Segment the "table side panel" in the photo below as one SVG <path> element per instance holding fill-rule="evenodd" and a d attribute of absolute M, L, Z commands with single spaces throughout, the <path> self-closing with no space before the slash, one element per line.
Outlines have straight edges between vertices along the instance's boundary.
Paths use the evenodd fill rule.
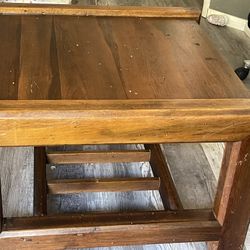
<path fill-rule="evenodd" d="M 85 101 L 33 101 L 31 106 L 29 101 L 18 102 L 4 101 L 0 102 L 0 146 L 6 146 L 83 144 L 138 143 L 194 142 L 217 141 L 235 141 L 240 140 L 250 135 L 250 99 L 236 99 L 236 100 L 224 99 L 220 100 L 173 100 L 163 101 L 143 100 Z"/>

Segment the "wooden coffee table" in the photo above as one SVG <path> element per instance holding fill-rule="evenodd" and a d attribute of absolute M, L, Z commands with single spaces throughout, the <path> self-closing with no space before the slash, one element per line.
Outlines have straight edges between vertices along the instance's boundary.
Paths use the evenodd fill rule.
<path fill-rule="evenodd" d="M 34 146 L 34 217 L 6 218 L 0 212 L 0 249 L 53 249 L 175 242 L 208 241 L 211 249 L 235 250 L 242 249 L 250 217 L 250 94 L 212 44 L 198 24 L 200 13 L 196 9 L 174 8 L 114 7 L 85 7 L 30 5 L 1 5 L 0 10 L 0 38 L 0 146 Z M 187 210 L 183 208 L 159 144 L 171 142 L 227 142 L 214 208 L 200 210 Z M 103 191 L 127 191 L 159 188 L 165 210 L 127 213 L 100 213 L 65 215 L 47 215 L 47 194 L 61 194 Z M 93 162 L 116 162 L 120 161 L 149 161 L 154 174 L 154 178 L 86 180 L 46 180 L 46 163 L 59 164 Z M 45 146 L 87 144 L 131 144 L 145 144 L 145 150 L 137 151 L 88 152 L 47 152 Z"/>

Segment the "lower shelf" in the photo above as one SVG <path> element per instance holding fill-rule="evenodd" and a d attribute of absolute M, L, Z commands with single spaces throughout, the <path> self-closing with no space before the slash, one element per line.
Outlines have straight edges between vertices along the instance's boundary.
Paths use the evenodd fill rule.
<path fill-rule="evenodd" d="M 179 211 L 154 211 L 126 213 L 93 213 L 73 215 L 45 216 L 29 217 L 4 219 L 3 230 L 0 236 L 0 244 L 5 249 L 10 249 L 14 247 L 17 249 L 58 249 L 84 247 L 94 247 L 159 243 L 180 242 L 203 241 L 215 241 L 219 239 L 221 231 L 221 227 L 214 217 L 212 210 L 181 210 Z"/>

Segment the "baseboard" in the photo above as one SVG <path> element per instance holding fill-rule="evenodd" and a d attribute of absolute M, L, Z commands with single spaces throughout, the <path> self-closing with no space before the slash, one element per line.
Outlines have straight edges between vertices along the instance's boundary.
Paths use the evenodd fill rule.
<path fill-rule="evenodd" d="M 249 38 L 250 38 L 250 29 L 246 23 L 244 31 Z"/>
<path fill-rule="evenodd" d="M 202 17 L 206 18 L 207 17 L 207 13 L 209 9 L 211 0 L 204 0 L 203 2 L 202 15 L 201 13 Z"/>
<path fill-rule="evenodd" d="M 208 9 L 207 16 L 214 14 L 219 15 L 227 16 L 228 18 L 228 22 L 227 26 L 243 31 L 245 31 L 247 24 L 247 20 L 245 19 L 239 18 L 222 12 L 211 9 Z"/>

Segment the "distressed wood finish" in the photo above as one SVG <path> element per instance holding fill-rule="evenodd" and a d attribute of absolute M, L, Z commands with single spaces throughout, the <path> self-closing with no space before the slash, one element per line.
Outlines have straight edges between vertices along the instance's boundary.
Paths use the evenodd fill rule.
<path fill-rule="evenodd" d="M 7 248 L 11 241 L 19 249 L 32 249 L 35 245 L 37 249 L 61 249 L 66 247 L 71 248 L 83 247 L 124 245 L 141 243 L 172 242 L 174 238 L 175 242 L 189 240 L 189 241 L 212 240 L 217 240 L 220 235 L 220 226 L 214 218 L 212 212 L 208 210 L 198 210 L 192 211 L 175 212 L 159 212 L 161 211 L 149 212 L 121 213 L 80 215 L 32 218 L 14 218 L 6 220 L 4 230 L 0 237 L 2 246 Z M 69 234 L 65 237 L 68 232 Z"/>
<path fill-rule="evenodd" d="M 160 186 L 160 178 L 113 178 L 111 179 L 94 179 L 86 180 L 70 179 L 50 180 L 47 182 L 48 188 L 48 194 L 66 194 L 86 192 L 126 192 L 133 191 L 154 190 L 158 190 Z"/>
<path fill-rule="evenodd" d="M 247 232 L 250 219 L 250 195 L 249 197 L 250 189 L 250 138 L 246 139 L 246 140 L 227 145 L 225 151 L 225 155 L 220 176 L 217 195 L 215 201 L 215 212 L 218 219 L 222 226 L 222 235 L 219 241 L 218 248 L 214 248 L 220 250 L 229 249 L 227 250 L 243 249 L 244 242 Z"/>
<path fill-rule="evenodd" d="M 180 199 L 178 194 L 169 169 L 169 167 L 163 154 L 161 148 L 159 144 L 147 144 L 146 143 L 145 148 L 150 150 L 151 151 L 151 155 L 150 164 L 152 168 L 154 175 L 154 176 L 159 177 L 161 178 L 160 189 L 159 189 L 161 196 L 165 209 L 173 209 L 171 210 L 183 209 L 183 207 Z"/>
<path fill-rule="evenodd" d="M 6 83 L 1 99 L 5 100 L 14 99 L 93 99 L 97 100 L 108 99 L 142 99 L 201 98 L 209 99 L 218 98 L 249 98 L 249 94 L 230 68 L 207 41 L 207 37 L 192 20 L 168 20 L 161 18 L 130 18 L 43 16 L 40 11 L 38 17 L 21 17 L 21 25 L 17 21 L 12 30 L 22 30 L 23 36 L 17 34 L 16 42 L 20 38 L 20 60 L 15 60 L 15 69 L 18 83 L 10 97 L 10 85 Z M 35 140 L 38 145 L 66 144 L 62 140 L 65 136 L 67 144 L 98 143 L 110 143 L 111 137 L 117 139 L 111 143 L 130 143 L 143 142 L 147 143 L 191 141 L 229 141 L 242 140 L 249 135 L 249 99 L 231 101 L 227 99 L 223 106 L 221 100 L 217 100 L 193 103 L 180 107 L 174 100 L 170 109 L 158 101 L 158 108 L 133 106 L 128 107 L 122 103 L 123 108 L 110 107 L 86 109 L 81 103 L 81 109 L 61 109 L 51 110 L 51 106 L 44 109 L 20 109 L 20 103 L 10 111 L 4 108 L 0 114 L 0 133 L 3 145 L 19 145 L 23 141 L 27 145 Z M 219 240 L 219 249 L 233 249 L 229 242 L 235 237 L 234 245 L 240 248 L 246 224 L 237 224 L 243 217 L 249 221 L 249 198 L 244 197 L 247 206 L 241 209 L 243 202 L 239 197 L 244 187 L 249 191 L 249 170 L 237 169 L 229 175 L 233 176 L 233 183 L 229 189 L 224 188 L 225 194 L 229 194 L 226 212 L 221 214 L 223 219 L 222 229 L 216 220 L 194 221 L 190 219 L 185 222 L 181 220 L 168 223 L 156 221 L 143 226 L 139 223 L 128 226 L 128 222 L 118 226 L 110 225 L 88 228 L 86 236 L 68 225 L 71 232 L 66 240 L 60 233 L 70 233 L 60 228 L 59 235 L 53 235 L 59 228 L 49 228 L 51 234 L 48 238 L 46 230 L 38 231 L 34 228 L 37 235 L 30 236 L 31 231 L 27 230 L 28 235 L 20 230 L 14 232 L 3 233 L 3 247 L 7 248 L 12 244 L 19 248 L 55 248 L 55 243 L 60 248 L 79 247 L 78 243 L 84 243 L 86 247 L 96 246 L 96 242 L 100 241 L 100 246 L 121 245 L 121 239 L 127 244 L 159 242 L 204 240 L 213 241 Z M 12 79 L 14 74 L 8 74 L 10 62 L 13 58 L 8 59 L 8 53 L 3 52 L 9 39 L 9 30 L 3 28 L 5 42 L 0 47 L 1 60 L 6 63 L 0 70 L 7 73 L 5 79 Z M 249 141 L 243 141 L 240 147 L 237 166 L 245 165 L 249 166 L 246 151 L 249 151 Z M 109 233 L 116 235 L 117 231 L 119 240 L 113 242 Z M 36 82 L 36 74 L 41 74 L 41 83 Z M 240 235 L 231 237 L 235 230 L 235 224 Z M 44 89 L 40 87 L 42 82 L 48 76 Z M 77 138 L 82 133 L 88 135 L 83 143 L 83 137 Z M 231 177 L 221 178 L 228 185 Z M 234 216 L 234 209 L 244 214 Z M 90 128 L 97 129 L 97 134 L 91 133 Z M 6 218 L 3 225 L 12 224 Z M 29 44 L 34 45 L 28 52 Z M 23 5 L 23 15 L 27 11 Z M 83 60 L 88 55 L 92 55 L 87 60 Z M 41 71 L 36 71 L 40 64 Z M 23 227 L 23 217 L 20 221 Z M 35 33 L 36 28 L 41 32 Z M 70 101 L 69 106 L 75 103 Z M 28 105 L 33 105 L 32 100 Z M 58 135 L 55 129 L 59 130 Z"/>
<path fill-rule="evenodd" d="M 213 47 L 205 33 L 194 20 L 174 20 L 155 18 L 113 17 L 32 16 L 15 16 L 10 23 L 10 16 L 2 15 L 0 19 L 0 31 L 2 39 L 0 50 L 1 59 L 0 66 L 3 88 L 0 95 L 1 100 L 18 99 L 40 100 L 53 99 L 92 99 L 96 100 L 107 99 L 186 99 L 194 98 L 198 99 L 217 98 L 249 98 L 249 93 L 230 67 Z"/>
<path fill-rule="evenodd" d="M 56 5 L 48 4 L 50 5 L 34 4 L 25 5 L 23 4 L 8 4 L 2 3 L 0 6 L 0 14 L 31 15 L 52 15 L 87 16 L 93 16 L 130 17 L 154 17 L 173 18 L 190 19 L 199 20 L 201 12 L 198 8 L 173 7 L 160 7 L 126 6 L 80 6 L 60 5 Z"/>
<path fill-rule="evenodd" d="M 47 213 L 47 191 L 46 170 L 46 151 L 45 147 L 35 147 L 34 150 L 34 197 L 33 208 L 33 212 L 35 216 L 39 216 L 46 215 Z"/>
<path fill-rule="evenodd" d="M 130 150 L 132 151 L 126 150 L 128 151 L 74 151 L 76 152 L 70 151 L 66 152 L 64 151 L 58 152 L 60 151 L 50 151 L 47 153 L 47 157 L 48 163 L 53 164 L 72 164 L 95 163 L 107 163 L 130 162 L 145 162 L 150 160 L 151 151 L 147 150 Z"/>
<path fill-rule="evenodd" d="M 126 143 L 151 143 L 213 141 L 228 141 L 241 140 L 250 134 L 250 99 L 224 99 L 220 100 L 144 100 L 104 101 L 20 101 L 4 101 L 0 102 L 0 146 L 46 145 L 71 144 L 103 144 Z M 182 121 L 185 116 L 185 122 Z"/>
<path fill-rule="evenodd" d="M 20 47 L 21 20 L 21 18 L 17 16 L 9 16 L 4 18 L 0 18 L 1 35 L 0 52 L 0 80 L 1 84 L 0 99 L 18 99 L 18 79 L 19 69 Z"/>

